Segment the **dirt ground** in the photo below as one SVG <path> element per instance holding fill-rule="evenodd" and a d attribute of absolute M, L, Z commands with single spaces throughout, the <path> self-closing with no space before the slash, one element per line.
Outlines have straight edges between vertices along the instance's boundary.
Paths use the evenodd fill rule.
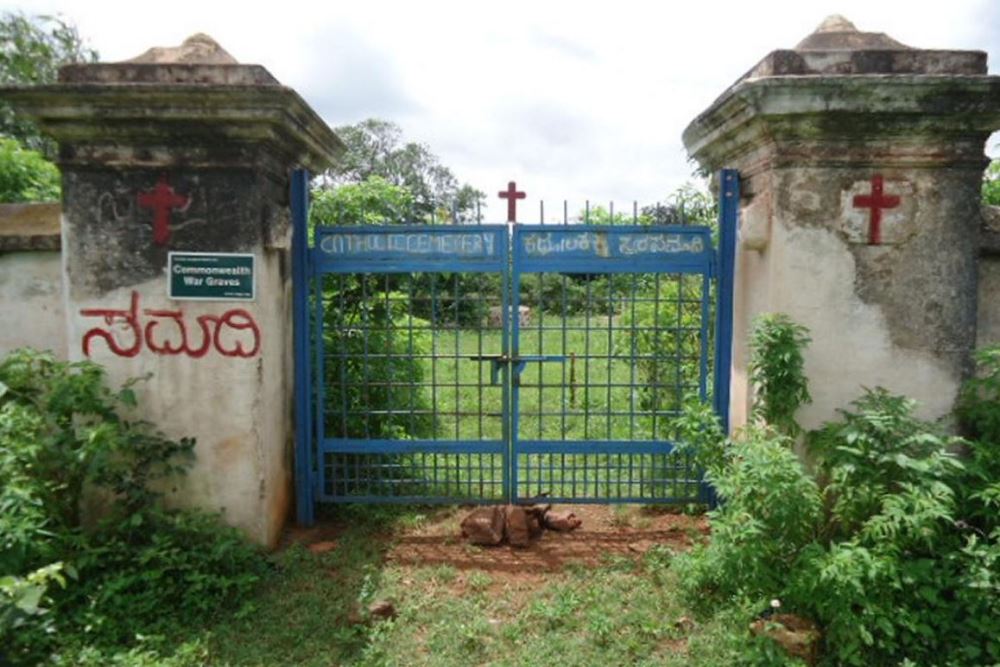
<path fill-rule="evenodd" d="M 480 570 L 488 573 L 496 580 L 527 580 L 562 571 L 569 564 L 597 565 L 614 556 L 639 557 L 654 546 L 660 545 L 679 550 L 686 549 L 709 533 L 708 521 L 704 516 L 679 513 L 677 508 L 653 508 L 638 506 L 577 505 L 555 507 L 572 510 L 583 522 L 581 528 L 565 533 L 546 531 L 527 548 L 517 548 L 506 545 L 487 547 L 470 545 L 462 538 L 459 524 L 472 508 L 464 507 L 429 510 L 426 519 L 414 527 L 399 529 L 387 537 L 386 562 L 406 567 L 449 566 L 459 571 Z M 286 543 L 300 542 L 317 552 L 335 549 L 338 537 L 347 527 L 333 520 L 326 520 L 309 529 L 295 529 L 287 537 Z"/>

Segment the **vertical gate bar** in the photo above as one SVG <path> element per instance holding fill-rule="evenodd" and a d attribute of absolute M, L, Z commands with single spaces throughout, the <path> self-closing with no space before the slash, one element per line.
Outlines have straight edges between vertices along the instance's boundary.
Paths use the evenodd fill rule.
<path fill-rule="evenodd" d="M 431 288 L 430 292 L 431 340 L 431 401 L 432 417 L 431 426 L 434 440 L 439 440 L 437 385 L 437 365 L 438 333 L 437 312 L 438 308 L 437 289 L 437 280 L 439 273 L 429 273 Z M 433 488 L 437 489 L 439 484 L 438 473 L 438 454 L 432 454 Z M 426 453 L 422 453 L 424 466 L 426 475 Z"/>
<path fill-rule="evenodd" d="M 724 433 L 728 434 L 730 425 L 730 389 L 732 356 L 734 288 L 740 184 L 738 171 L 724 168 L 720 173 L 719 237 L 718 258 L 718 296 L 716 314 L 716 349 L 714 387 L 713 397 L 715 410 L 720 420 Z M 707 491 L 709 504 L 713 506 L 717 503 L 714 490 L 710 487 Z"/>
<path fill-rule="evenodd" d="M 657 420 L 659 407 L 660 367 L 660 360 L 658 355 L 660 347 L 660 323 L 659 316 L 661 281 L 661 274 L 657 272 L 654 276 L 653 323 L 653 344 L 651 348 L 651 358 L 653 373 L 653 398 L 651 408 L 651 436 L 653 440 L 658 440 Z"/>
<path fill-rule="evenodd" d="M 460 394 L 460 369 L 459 365 L 461 324 L 459 315 L 461 311 L 460 294 L 460 283 L 462 282 L 457 274 L 451 274 L 455 284 L 455 293 L 453 306 L 454 310 L 454 358 L 453 362 L 455 405 L 454 409 L 455 415 L 455 437 L 456 441 L 461 439 L 462 404 Z M 455 483 L 456 495 L 461 495 L 463 491 L 461 466 L 463 457 L 468 458 L 469 454 L 463 455 L 455 454 Z M 471 496 L 471 489 L 467 488 L 464 492 L 466 497 Z M 468 476 L 465 481 L 468 483 Z"/>
<path fill-rule="evenodd" d="M 296 504 L 297 522 L 304 526 L 311 526 L 315 521 L 315 495 L 313 467 L 323 462 L 314 461 L 312 398 L 312 376 L 309 362 L 310 342 L 309 317 L 309 287 L 310 277 L 307 216 L 308 212 L 308 189 L 309 175 L 306 170 L 294 170 L 290 179 L 290 196 L 293 233 L 292 238 L 293 282 L 293 324 L 295 359 L 294 371 L 295 413 L 295 452 Z"/>
<path fill-rule="evenodd" d="M 612 416 L 614 412 L 612 408 L 612 369 L 613 331 L 613 319 L 614 308 L 613 295 L 614 291 L 613 286 L 614 279 L 616 274 L 605 274 L 605 282 L 607 286 L 608 294 L 607 332 L 606 369 L 607 386 L 606 391 L 607 418 L 606 427 L 606 440 L 612 440 Z"/>
<path fill-rule="evenodd" d="M 543 369 L 544 363 L 536 364 L 538 372 L 537 376 L 538 380 L 537 397 L 538 401 L 537 412 L 537 417 L 538 421 L 537 428 L 538 440 L 543 439 L 543 430 L 542 426 L 544 419 L 543 415 L 544 395 L 544 373 Z M 544 355 L 544 307 L 538 307 L 538 321 L 537 334 L 538 348 L 535 354 Z M 542 273 L 534 274 L 537 278 L 537 294 L 536 303 L 541 304 L 544 298 L 544 291 L 543 286 L 546 274 Z M 520 314 L 518 311 L 515 316 L 520 320 Z"/>
<path fill-rule="evenodd" d="M 477 405 L 478 439 L 483 441 L 484 397 L 483 374 L 483 361 L 478 361 L 477 366 L 477 373 L 478 381 L 477 385 L 478 399 Z M 483 460 L 484 454 L 479 453 L 475 455 L 478 466 L 479 498 L 485 499 Z M 477 334 L 477 354 L 480 360 L 483 356 L 483 318 L 477 318 L 476 326 Z M 486 300 L 483 294 L 479 292 L 478 296 L 481 301 L 487 305 L 486 314 L 486 324 L 489 324 L 490 301 Z M 478 289 L 481 289 L 487 277 L 481 276 Z"/>
<path fill-rule="evenodd" d="M 459 314 L 461 309 L 460 300 L 460 291 L 459 287 L 461 282 L 457 274 L 453 274 L 452 278 L 455 284 L 455 293 L 453 306 L 454 310 L 454 357 L 453 366 L 454 370 L 455 420 L 455 440 L 461 440 L 460 433 L 461 412 L 459 363 L 460 353 L 460 339 L 461 327 L 459 319 Z M 456 465 L 460 459 L 456 457 Z"/>
<path fill-rule="evenodd" d="M 590 396 L 590 325 L 593 306 L 592 295 L 592 281 L 588 274 L 586 284 L 585 334 L 584 369 L 584 440 L 589 440 Z M 582 480 L 584 497 L 587 493 L 588 479 L 588 454 L 583 454 L 583 471 Z M 587 206 L 587 213 L 589 221 L 589 200 Z"/>
<path fill-rule="evenodd" d="M 408 279 L 407 300 L 408 355 L 412 358 L 414 355 L 414 329 L 413 325 L 414 301 L 414 284 L 419 274 L 411 273 L 406 275 Z M 417 394 L 422 387 L 411 374 L 409 382 L 409 413 L 408 417 L 409 433 L 415 433 L 416 402 Z M 413 460 L 415 466 L 416 464 L 416 456 L 414 455 Z M 419 377 L 422 381 L 422 372 Z"/>
<path fill-rule="evenodd" d="M 326 405 L 325 342 L 324 304 L 323 293 L 324 280 L 321 276 L 317 276 L 314 282 L 315 292 L 314 330 L 317 343 L 314 347 L 314 376 L 316 384 L 314 391 L 315 401 L 315 435 L 317 444 L 321 445 L 325 439 L 327 410 Z M 318 478 L 321 490 L 326 488 L 325 479 L 326 474 L 324 460 L 320 457 L 318 463 Z"/>
<path fill-rule="evenodd" d="M 567 372 L 565 363 L 562 364 L 561 417 L 561 432 L 559 440 L 564 443 L 567 439 L 567 412 L 575 409 L 575 350 L 568 350 L 568 322 L 567 275 L 561 274 L 561 314 L 562 354 L 570 359 L 569 383 L 569 403 L 567 403 L 566 376 Z M 566 455 L 564 450 L 560 455 L 559 494 L 553 489 L 553 494 L 565 496 Z M 564 224 L 568 224 L 566 216 L 566 203 L 564 200 Z M 572 486 L 575 490 L 575 473 Z M 576 422 L 574 417 L 571 423 Z"/>
<path fill-rule="evenodd" d="M 369 357 L 370 351 L 369 347 L 371 320 L 369 316 L 368 274 L 361 274 L 361 304 L 362 326 L 362 397 L 363 405 L 367 408 L 371 403 L 371 391 L 369 369 Z M 364 439 L 371 439 L 371 413 L 366 409 L 364 419 Z"/>
<path fill-rule="evenodd" d="M 387 418 L 391 428 L 396 428 L 396 407 L 397 398 L 394 392 L 395 349 L 394 345 L 395 325 L 393 318 L 393 305 L 390 297 L 391 287 L 389 274 L 385 274 L 385 285 L 383 290 L 385 295 L 385 306 L 387 317 L 386 348 L 385 352 L 388 364 L 386 395 Z"/>
<path fill-rule="evenodd" d="M 739 176 L 737 171 L 732 169 L 723 169 L 720 173 L 719 239 L 718 258 L 718 301 L 716 315 L 716 344 L 714 406 L 726 433 L 729 429 L 730 382 L 732 354 L 733 322 L 734 276 L 736 253 L 738 210 L 739 204 Z"/>
<path fill-rule="evenodd" d="M 629 439 L 635 441 L 636 406 L 636 393 L 637 385 L 636 380 L 637 362 L 636 358 L 637 346 L 636 314 L 635 312 L 638 275 L 633 272 L 630 296 L 630 322 L 631 326 L 630 337 L 630 358 L 631 356 L 629 387 L 629 408 L 630 414 Z"/>
<path fill-rule="evenodd" d="M 505 486 L 504 493 L 506 502 L 511 503 L 516 501 L 518 494 L 518 459 L 517 442 L 519 437 L 517 372 L 512 363 L 508 362 L 503 365 L 503 414 L 504 438 L 506 446 L 504 473 Z M 520 302 L 519 290 L 520 286 L 518 261 L 519 253 L 519 237 L 517 227 L 513 227 L 504 238 L 505 246 L 511 254 L 504 263 L 502 317 L 501 316 L 503 354 L 509 359 L 517 356 L 519 347 L 518 342 L 519 329 L 516 319 L 511 327 L 510 314 L 513 309 L 519 308 Z"/>
<path fill-rule="evenodd" d="M 349 415 L 347 369 L 348 351 L 345 347 L 341 346 L 336 353 L 339 357 L 341 408 L 341 437 L 345 439 L 349 437 Z M 346 310 L 346 282 L 348 277 L 343 274 L 330 277 L 337 279 L 339 299 L 339 311 L 342 319 Z M 343 320 L 339 323 L 342 329 L 345 324 Z"/>
<path fill-rule="evenodd" d="M 632 278 L 630 301 L 631 312 L 630 317 L 631 330 L 630 335 L 630 355 L 631 359 L 629 385 L 629 439 L 634 441 L 637 416 L 636 403 L 636 394 L 637 388 L 636 375 L 638 362 L 636 358 L 637 346 L 636 316 L 635 311 L 638 282 L 638 274 L 633 273 Z M 626 495 L 632 498 L 635 494 L 633 488 L 635 479 L 633 462 L 635 454 L 628 454 L 628 472 L 626 490 Z"/>
<path fill-rule="evenodd" d="M 710 306 L 711 292 L 711 275 L 707 272 L 702 275 L 700 341 L 699 397 L 704 402 L 707 397 L 707 379 L 708 371 Z"/>
<path fill-rule="evenodd" d="M 676 319 L 674 323 L 674 345 L 675 383 L 673 395 L 672 408 L 677 410 L 683 402 L 684 380 L 682 371 L 683 357 L 684 298 L 685 286 L 687 282 L 685 274 L 677 274 L 677 298 Z"/>

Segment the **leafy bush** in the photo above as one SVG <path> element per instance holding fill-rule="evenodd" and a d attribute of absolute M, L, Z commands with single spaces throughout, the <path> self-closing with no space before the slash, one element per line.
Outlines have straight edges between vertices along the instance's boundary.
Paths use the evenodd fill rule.
<path fill-rule="evenodd" d="M 0 203 L 59 201 L 61 191 L 61 177 L 58 168 L 52 163 L 46 160 L 40 153 L 24 148 L 14 139 L 0 136 Z"/>
<path fill-rule="evenodd" d="M 38 664 L 61 643 L 121 643 L 172 625 L 203 623 L 223 605 L 235 606 L 262 574 L 263 559 L 235 530 L 221 527 L 216 518 L 190 512 L 168 512 L 160 508 L 156 482 L 177 476 L 192 456 L 192 439 L 171 440 L 156 431 L 151 424 L 127 417 L 136 400 L 131 381 L 115 392 L 107 387 L 104 369 L 91 362 L 69 363 L 55 360 L 50 354 L 21 349 L 0 361 L 0 601 L 0 638 L 15 636 L 17 640 L 0 642 L 0 664 Z M 80 506 L 86 489 L 111 498 L 111 512 L 94 529 L 84 529 Z"/>
<path fill-rule="evenodd" d="M 204 624 L 220 609 L 240 610 L 241 603 L 265 573 L 265 562 L 237 529 L 221 525 L 216 516 L 193 512 L 150 511 L 132 515 L 125 521 L 108 521 L 94 534 L 85 536 L 74 562 L 79 572 L 79 584 L 69 588 L 57 609 L 69 626 L 81 629 L 86 642 L 101 646 L 127 644 L 138 636 L 168 634 L 171 630 Z"/>
<path fill-rule="evenodd" d="M 794 437 L 801 431 L 794 414 L 804 404 L 811 402 L 804 371 L 804 362 L 802 350 L 810 341 L 806 328 L 794 323 L 788 316 L 780 313 L 759 315 L 754 321 L 750 336 L 751 359 L 748 369 L 751 383 L 754 388 L 754 415 L 780 431 Z"/>
<path fill-rule="evenodd" d="M 879 389 L 865 391 L 865 395 L 852 403 L 856 411 L 842 411 L 843 421 L 827 425 L 809 438 L 809 448 L 826 483 L 825 494 L 830 504 L 830 530 L 834 530 L 833 538 L 847 538 L 863 530 L 891 531 L 882 518 L 872 523 L 886 508 L 887 499 L 915 504 L 912 510 L 918 509 L 918 496 L 925 495 L 935 500 L 933 514 L 938 515 L 951 503 L 953 493 L 947 485 L 963 467 L 948 448 L 954 441 L 940 434 L 936 427 L 913 418 L 916 402 Z M 911 535 L 929 530 L 936 517 L 925 517 L 927 522 L 911 527 Z M 923 519 L 917 514 L 909 514 L 906 520 L 919 522 Z M 899 539 L 902 534 L 896 533 L 890 536 Z"/>
<path fill-rule="evenodd" d="M 20 658 L 26 662 L 43 658 L 44 654 L 35 648 L 30 639 L 40 633 L 50 633 L 53 629 L 52 620 L 45 605 L 48 601 L 47 592 L 53 582 L 64 587 L 66 583 L 62 563 L 53 563 L 27 574 L 23 577 L 10 575 L 0 576 L 0 647 L 6 647 L 0 650 L 0 664 L 6 664 L 5 658 L 13 660 Z"/>
<path fill-rule="evenodd" d="M 915 402 L 878 388 L 866 391 L 840 419 L 805 438 L 816 465 L 811 475 L 793 455 L 787 437 L 754 425 L 732 442 L 714 445 L 710 475 L 724 504 L 713 513 L 712 542 L 678 561 L 689 594 L 700 600 L 764 604 L 769 598 L 780 598 L 787 610 L 816 619 L 824 628 L 827 664 L 846 665 L 897 664 L 988 665 L 1000 661 L 1000 483 L 1000 456 L 995 445 L 961 441 L 914 417 Z M 983 374 L 963 391 L 969 415 L 982 415 L 978 401 L 993 399 L 989 389 L 997 371 L 988 362 Z M 787 372 L 794 349 L 808 341 L 805 330 L 797 329 L 798 335 L 784 346 L 792 354 L 754 360 L 764 377 L 775 377 L 773 365 Z M 694 411 L 685 418 L 687 432 L 706 420 Z M 972 454 L 964 461 L 952 453 L 964 445 Z M 805 386 L 794 383 L 798 396 L 807 395 Z M 794 411 L 785 411 L 779 420 L 786 424 Z"/>
<path fill-rule="evenodd" d="M 729 445 L 731 452 L 728 462 L 721 470 L 717 468 L 709 475 L 720 499 L 720 506 L 711 512 L 712 538 L 708 545 L 698 548 L 682 561 L 687 571 L 683 578 L 696 599 L 708 592 L 719 598 L 732 598 L 764 601 L 775 597 L 785 586 L 785 580 L 800 551 L 814 540 L 821 511 L 820 490 L 792 451 L 788 438 L 761 426 L 751 426 Z"/>
<path fill-rule="evenodd" d="M 995 345 L 978 352 L 976 358 L 979 373 L 965 384 L 960 393 L 956 413 L 968 433 L 969 437 L 975 440 L 991 442 L 1000 445 L 1000 345 Z"/>
<path fill-rule="evenodd" d="M 377 298 L 353 301 L 352 306 L 326 310 L 325 349 L 338 351 L 323 365 L 326 374 L 327 432 L 331 437 L 391 439 L 431 438 L 435 427 L 428 393 L 422 389 L 425 371 L 421 360 L 432 353 L 432 341 L 429 322 L 408 315 L 401 294 L 389 292 Z"/>
<path fill-rule="evenodd" d="M 622 312 L 615 342 L 616 353 L 633 357 L 643 383 L 640 404 L 645 411 L 680 411 L 692 387 L 698 387 L 700 379 L 702 298 L 700 281 L 664 280 L 652 288 L 657 291 L 643 295 Z"/>

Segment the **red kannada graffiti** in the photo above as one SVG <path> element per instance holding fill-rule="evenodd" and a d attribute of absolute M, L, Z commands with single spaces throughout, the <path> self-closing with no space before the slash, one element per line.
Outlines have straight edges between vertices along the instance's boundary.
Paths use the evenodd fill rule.
<path fill-rule="evenodd" d="M 83 354 L 89 357 L 91 341 L 95 338 L 103 339 L 112 353 L 118 356 L 131 357 L 137 356 L 142 349 L 144 343 L 151 352 L 160 355 L 184 355 L 194 358 L 202 358 L 213 348 L 222 356 L 250 358 L 256 355 L 260 348 L 260 331 L 252 315 L 243 309 L 230 309 L 219 315 L 200 315 L 195 319 L 201 330 L 201 342 L 195 347 L 189 345 L 187 324 L 182 310 L 141 309 L 141 315 L 149 318 L 144 325 L 140 317 L 140 301 L 138 292 L 132 291 L 130 307 L 126 310 L 116 309 L 81 309 L 80 314 L 86 317 L 103 317 L 105 325 L 109 327 L 117 323 L 124 324 L 126 329 L 131 331 L 132 345 L 120 346 L 115 334 L 105 328 L 95 327 L 85 333 L 82 340 Z M 227 345 L 221 335 L 227 330 L 238 332 L 248 332 L 247 341 L 233 340 Z M 163 322 L 172 323 L 174 336 L 169 332 L 162 338 L 158 338 L 156 330 Z M 252 335 L 252 346 L 246 348 L 242 342 L 248 342 Z"/>

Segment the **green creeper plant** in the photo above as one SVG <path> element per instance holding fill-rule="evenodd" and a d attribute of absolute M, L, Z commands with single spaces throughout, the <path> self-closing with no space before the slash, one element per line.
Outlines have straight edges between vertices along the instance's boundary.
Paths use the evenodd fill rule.
<path fill-rule="evenodd" d="M 811 342 L 807 328 L 794 322 L 785 314 L 761 314 L 753 322 L 749 343 L 751 354 L 749 365 L 749 377 L 754 389 L 753 416 L 787 435 L 795 437 L 802 431 L 795 418 L 796 411 L 803 405 L 811 402 L 804 366 L 803 349 Z"/>

